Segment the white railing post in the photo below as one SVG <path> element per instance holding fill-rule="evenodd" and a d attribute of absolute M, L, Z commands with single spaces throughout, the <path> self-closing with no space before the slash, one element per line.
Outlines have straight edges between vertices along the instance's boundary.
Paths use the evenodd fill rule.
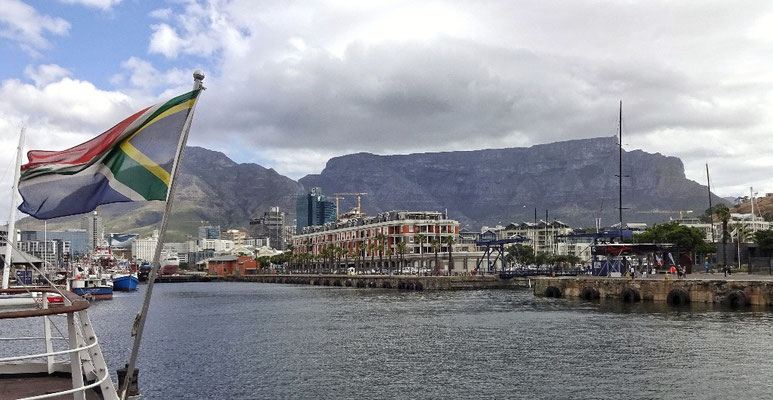
<path fill-rule="evenodd" d="M 53 347 L 51 331 L 51 325 L 50 320 L 48 316 L 44 316 L 44 329 L 45 343 L 46 353 L 53 353 Z M 50 355 L 47 358 L 47 368 L 48 374 L 52 374 L 54 371 L 54 357 Z M 49 307 L 47 297 L 45 291 L 42 295 L 43 309 L 48 309 Z"/>
<path fill-rule="evenodd" d="M 70 352 L 71 371 L 73 388 L 80 388 L 84 386 L 80 355 L 78 351 Z M 68 335 L 69 339 L 69 347 L 71 350 L 79 348 L 77 334 L 77 330 L 74 313 L 67 313 Z M 74 400 L 86 400 L 84 391 L 73 392 Z"/>
<path fill-rule="evenodd" d="M 119 400 L 118 394 L 111 378 L 103 355 L 100 346 L 94 346 L 88 350 L 89 356 L 94 366 L 97 380 L 107 377 L 100 385 L 101 392 L 105 400 Z M 84 339 L 89 346 L 97 341 L 96 334 L 91 323 L 86 310 L 78 312 L 80 322 Z"/>

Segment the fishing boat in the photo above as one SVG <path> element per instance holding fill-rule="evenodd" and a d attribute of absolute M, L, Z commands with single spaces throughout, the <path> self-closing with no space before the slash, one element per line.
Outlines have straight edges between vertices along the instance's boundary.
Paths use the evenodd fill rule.
<path fill-rule="evenodd" d="M 139 282 L 146 282 L 148 279 L 152 267 L 149 263 L 145 262 L 144 262 L 139 266 L 137 274 Z"/>
<path fill-rule="evenodd" d="M 113 286 L 113 290 L 118 291 L 133 291 L 137 290 L 138 285 L 139 281 L 137 274 L 133 273 L 128 273 L 126 274 L 117 274 L 113 276 L 112 280 Z"/>
<path fill-rule="evenodd" d="M 70 279 L 70 287 L 72 292 L 89 300 L 105 300 L 112 299 L 113 295 L 113 283 L 107 276 L 103 276 L 100 274 L 88 274 L 83 272 L 79 272 L 74 277 Z"/>

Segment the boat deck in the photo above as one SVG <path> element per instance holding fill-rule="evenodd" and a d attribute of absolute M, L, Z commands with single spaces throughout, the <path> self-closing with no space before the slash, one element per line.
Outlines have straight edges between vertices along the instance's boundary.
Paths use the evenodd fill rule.
<path fill-rule="evenodd" d="M 9 399 L 16 399 L 35 396 L 62 391 L 68 390 L 72 388 L 72 382 L 70 377 L 63 374 L 41 376 L 35 375 L 23 375 L 11 377 L 0 377 L 0 399 L 4 400 Z M 101 400 L 102 398 L 95 390 L 86 390 L 86 400 Z M 60 400 L 73 398 L 73 394 L 69 394 L 50 398 Z"/>

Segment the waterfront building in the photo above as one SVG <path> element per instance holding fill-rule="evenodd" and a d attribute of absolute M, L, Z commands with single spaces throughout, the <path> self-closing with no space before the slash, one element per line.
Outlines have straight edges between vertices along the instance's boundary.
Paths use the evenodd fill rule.
<path fill-rule="evenodd" d="M 21 231 L 20 236 L 20 241 L 36 241 L 53 240 L 67 243 L 66 247 L 69 259 L 78 258 L 84 256 L 88 253 L 89 245 L 89 232 L 85 229 L 66 229 L 61 231 L 35 231 L 29 230 Z M 63 245 L 58 245 L 62 248 Z"/>
<path fill-rule="evenodd" d="M 498 232 L 498 239 L 510 238 L 516 236 L 520 236 L 529 240 L 523 244 L 531 246 L 535 249 L 535 252 L 541 252 L 555 254 L 560 254 L 557 250 L 558 237 L 572 233 L 572 228 L 568 225 L 558 220 L 548 221 L 540 220 L 536 223 L 531 222 L 511 223 Z"/>
<path fill-rule="evenodd" d="M 85 215 L 81 217 L 80 228 L 86 230 L 87 234 L 87 251 L 92 252 L 101 245 L 104 238 L 104 228 L 102 218 L 96 210 L 93 212 Z"/>
<path fill-rule="evenodd" d="M 180 263 L 188 263 L 188 256 L 190 249 L 189 242 L 171 242 L 167 243 L 164 243 L 164 252 L 169 256 L 177 256 Z"/>
<path fill-rule="evenodd" d="M 216 239 L 200 239 L 197 246 L 199 250 L 211 250 L 217 253 L 230 252 L 235 246 L 234 242 L 230 240 Z"/>
<path fill-rule="evenodd" d="M 7 225 L 5 226 L 0 227 L 0 246 L 4 246 L 6 243 L 8 235 L 8 229 Z"/>
<path fill-rule="evenodd" d="M 245 240 L 248 236 L 247 232 L 236 229 L 230 229 L 221 233 L 221 239 L 229 240 L 233 241 L 237 245 L 243 245 Z"/>
<path fill-rule="evenodd" d="M 278 206 L 273 206 L 260 217 L 251 219 L 249 223 L 249 236 L 254 238 L 263 237 L 267 237 L 272 246 L 277 249 L 283 249 L 285 244 L 284 235 L 284 221 L 285 213 L 280 210 Z"/>
<path fill-rule="evenodd" d="M 422 211 L 391 211 L 368 217 L 359 217 L 318 226 L 309 226 L 302 229 L 301 233 L 293 237 L 293 253 L 307 253 L 318 258 L 326 247 L 340 248 L 344 250 L 347 265 L 355 263 L 355 258 L 359 258 L 367 269 L 375 269 L 380 256 L 390 249 L 393 253 L 393 265 L 399 255 L 399 243 L 405 243 L 405 252 L 403 256 L 411 262 L 412 268 L 424 268 L 430 271 L 434 269 L 434 252 L 433 241 L 437 241 L 441 244 L 437 247 L 439 258 L 443 259 L 446 266 L 437 265 L 439 271 L 443 271 L 448 264 L 446 238 L 450 237 L 456 240 L 459 234 L 459 221 L 448 219 L 442 212 Z M 379 235 L 383 235 L 383 243 L 378 242 Z M 419 240 L 419 235 L 426 239 L 422 244 Z M 383 244 L 383 250 L 376 248 L 379 244 Z M 375 260 L 371 266 L 371 258 Z"/>
<path fill-rule="evenodd" d="M 335 223 L 337 216 L 336 204 L 332 201 L 327 200 L 327 198 L 322 192 L 321 188 L 315 187 L 307 194 L 298 196 L 296 203 L 296 234 L 300 234 L 305 227 L 314 226 L 321 226 L 330 223 Z"/>
<path fill-rule="evenodd" d="M 225 255 L 221 256 L 216 256 L 207 260 L 207 271 L 208 275 L 218 276 L 222 277 L 252 275 L 256 274 L 259 266 L 259 264 L 253 257 L 239 257 L 231 255 Z"/>
<path fill-rule="evenodd" d="M 214 226 L 210 225 L 206 225 L 198 227 L 198 239 L 221 239 L 221 229 L 219 225 Z"/>
<path fill-rule="evenodd" d="M 212 250 L 197 250 L 188 252 L 187 256 L 188 268 L 193 269 L 194 267 L 200 271 L 206 269 L 206 260 L 215 256 L 215 252 Z"/>
<path fill-rule="evenodd" d="M 270 247 L 270 241 L 268 237 L 260 237 L 256 238 L 247 238 L 242 241 L 242 245 L 251 247 L 255 248 L 264 247 Z M 289 240 L 288 243 L 292 243 Z"/>
<path fill-rule="evenodd" d="M 32 240 L 21 240 L 17 245 L 22 252 L 32 255 L 45 262 L 45 265 L 56 267 L 65 267 L 69 261 L 69 243 L 53 240 L 42 241 Z"/>
<path fill-rule="evenodd" d="M 133 260 L 151 262 L 153 259 L 158 241 L 158 231 L 154 229 L 153 236 L 146 238 L 140 238 L 133 240 L 131 246 Z"/>

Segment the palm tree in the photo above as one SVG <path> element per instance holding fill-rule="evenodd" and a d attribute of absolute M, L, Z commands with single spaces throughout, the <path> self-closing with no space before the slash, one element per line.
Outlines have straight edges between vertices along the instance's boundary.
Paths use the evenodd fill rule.
<path fill-rule="evenodd" d="M 404 253 L 405 255 L 407 244 L 403 241 L 399 242 L 396 246 L 397 247 L 397 251 L 400 257 L 400 263 L 399 272 L 402 276 L 403 271 L 404 261 Z"/>
<path fill-rule="evenodd" d="M 449 255 L 448 268 L 448 275 L 450 276 L 453 268 L 452 249 L 453 245 L 457 242 L 456 241 L 453 236 L 449 236 L 444 239 L 444 242 L 447 247 L 448 255 Z"/>
<path fill-rule="evenodd" d="M 393 251 L 391 249 L 387 249 L 386 252 L 385 252 L 388 259 L 388 263 L 389 265 L 388 271 L 389 275 L 392 275 L 392 268 L 391 259 L 393 255 Z"/>
<path fill-rule="evenodd" d="M 376 243 L 369 243 L 366 247 L 367 251 L 371 254 L 370 255 L 371 260 L 370 269 L 374 269 L 375 251 L 378 247 Z"/>
<path fill-rule="evenodd" d="M 728 232 L 728 224 L 730 217 L 730 211 L 727 206 L 723 204 L 718 204 L 720 205 L 715 206 L 713 212 L 718 218 L 722 223 L 722 233 L 723 255 L 723 267 L 727 270 L 727 255 L 726 248 Z"/>
<path fill-rule="evenodd" d="M 740 245 L 742 242 L 745 243 L 753 240 L 754 234 L 742 223 L 735 223 L 734 226 L 734 236 L 736 243 L 736 254 L 739 270 L 741 267 L 741 260 Z M 751 269 L 751 260 L 749 266 Z"/>
<path fill-rule="evenodd" d="M 336 271 L 337 270 L 341 267 L 341 262 L 342 258 L 347 252 L 348 251 L 344 248 L 339 246 L 336 248 L 336 252 L 338 256 L 338 263 L 336 267 Z"/>
<path fill-rule="evenodd" d="M 439 271 L 438 264 L 438 252 L 440 248 L 441 243 L 439 239 L 436 238 L 431 241 L 431 245 L 433 249 L 434 253 L 435 262 L 433 270 L 433 275 L 437 275 Z"/>
<path fill-rule="evenodd" d="M 386 236 L 382 233 L 380 233 L 376 236 L 377 244 L 378 242 L 377 249 L 379 252 L 379 257 L 380 261 L 379 268 L 379 273 L 383 273 L 383 255 L 386 244 Z"/>
<path fill-rule="evenodd" d="M 422 234 L 419 234 L 415 236 L 415 241 L 419 244 L 419 248 L 420 260 L 419 268 L 417 268 L 417 275 L 419 275 L 421 270 L 422 269 L 424 265 L 423 254 L 423 245 L 427 240 L 426 236 Z"/>

